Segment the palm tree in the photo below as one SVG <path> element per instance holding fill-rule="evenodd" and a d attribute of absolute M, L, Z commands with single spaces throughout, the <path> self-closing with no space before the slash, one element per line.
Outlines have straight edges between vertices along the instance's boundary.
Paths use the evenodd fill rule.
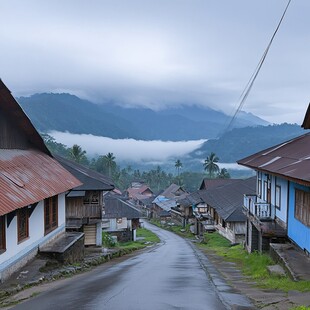
<path fill-rule="evenodd" d="M 176 159 L 175 166 L 176 170 L 177 168 L 178 175 L 179 177 L 179 171 L 183 166 L 182 162 L 181 162 L 179 158 L 177 161 Z"/>
<path fill-rule="evenodd" d="M 83 151 L 80 145 L 74 144 L 69 150 L 69 154 L 70 158 L 79 163 L 81 163 L 83 161 L 87 160 L 86 155 L 85 157 L 86 152 L 84 149 Z"/>
<path fill-rule="evenodd" d="M 181 163 L 180 159 L 177 159 L 175 163 L 175 167 L 177 170 L 177 172 L 178 182 L 180 186 L 180 181 L 179 174 L 180 170 L 183 166 L 182 161 Z"/>
<path fill-rule="evenodd" d="M 211 152 L 209 156 L 208 155 L 203 164 L 204 168 L 204 170 L 208 172 L 210 178 L 212 178 L 216 175 L 215 174 L 219 172 L 219 166 L 215 163 L 219 162 L 219 159 L 214 152 Z"/>
<path fill-rule="evenodd" d="M 104 156 L 105 164 L 107 166 L 108 170 L 109 177 L 111 177 L 112 173 L 112 169 L 115 168 L 116 164 L 115 162 L 115 158 L 114 154 L 109 152 L 108 154 Z"/>
<path fill-rule="evenodd" d="M 218 174 L 218 178 L 229 179 L 231 177 L 229 173 L 226 168 L 222 168 L 219 172 Z"/>

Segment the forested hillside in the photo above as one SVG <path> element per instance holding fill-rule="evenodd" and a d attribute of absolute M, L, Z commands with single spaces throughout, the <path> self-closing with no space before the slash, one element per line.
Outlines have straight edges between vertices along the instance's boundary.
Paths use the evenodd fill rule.
<path fill-rule="evenodd" d="M 252 127 L 234 129 L 226 133 L 218 139 L 211 139 L 204 143 L 202 147 L 191 154 L 192 158 L 204 158 L 211 152 L 216 153 L 220 158 L 222 162 L 234 162 L 247 156 L 272 146 L 276 145 L 300 135 L 304 134 L 306 132 L 298 125 L 285 123 L 280 125 L 275 125 Z"/>
<path fill-rule="evenodd" d="M 206 107 L 201 107 L 194 105 L 183 105 L 180 103 L 179 107 L 172 107 L 157 111 L 145 108 L 137 107 L 124 107 L 113 102 L 104 102 L 101 104 L 96 104 L 69 94 L 50 94 L 44 93 L 35 95 L 28 97 L 19 97 L 18 101 L 29 117 L 37 129 L 42 132 L 54 131 L 67 131 L 71 133 L 84 134 L 90 134 L 118 139 L 125 138 L 131 138 L 143 140 L 157 140 L 168 141 L 195 140 L 216 137 L 228 122 L 229 116 L 222 112 Z M 249 113 L 241 112 L 233 126 L 239 127 L 263 125 L 267 125 L 267 122 Z"/>

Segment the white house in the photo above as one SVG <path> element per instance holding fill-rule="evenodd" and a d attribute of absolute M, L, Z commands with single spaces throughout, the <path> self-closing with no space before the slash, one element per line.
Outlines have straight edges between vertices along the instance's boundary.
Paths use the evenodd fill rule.
<path fill-rule="evenodd" d="M 37 254 L 39 247 L 60 235 L 65 231 L 65 192 L 81 184 L 78 180 L 74 177 L 56 161 L 46 147 L 41 137 L 2 81 L 0 79 L 0 278 L 2 282 L 15 271 L 23 266 Z"/>

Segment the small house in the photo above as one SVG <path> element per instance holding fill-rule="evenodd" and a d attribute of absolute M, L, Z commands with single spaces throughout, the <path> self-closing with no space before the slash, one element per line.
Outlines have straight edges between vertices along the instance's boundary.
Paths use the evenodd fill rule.
<path fill-rule="evenodd" d="M 135 240 L 136 236 L 136 230 L 140 225 L 141 212 L 137 209 L 128 201 L 124 200 L 124 198 L 115 195 L 111 195 L 107 194 L 104 197 L 105 210 L 102 221 L 102 230 L 107 232 L 112 235 L 117 237 L 118 241 L 122 241 L 122 242 Z"/>
<path fill-rule="evenodd" d="M 0 79 L 0 277 L 3 281 L 33 258 L 43 246 L 59 237 L 65 233 L 65 196 L 68 191 L 82 184 L 56 161 L 46 147 L 41 137 L 2 81 Z"/>
<path fill-rule="evenodd" d="M 203 200 L 208 206 L 208 213 L 214 222 L 215 229 L 222 235 L 233 243 L 240 243 L 245 240 L 246 226 L 246 216 L 242 213 L 243 206 L 244 194 L 251 194 L 255 193 L 256 187 L 256 177 L 245 179 L 236 179 L 226 182 L 226 184 L 204 190 L 201 196 Z"/>
<path fill-rule="evenodd" d="M 80 231 L 84 233 L 84 244 L 88 246 L 92 245 L 101 246 L 102 244 L 102 231 L 101 227 L 102 217 L 104 210 L 103 196 L 105 193 L 114 189 L 114 185 L 111 179 L 102 174 L 88 168 L 78 163 L 71 161 L 57 155 L 56 158 L 61 165 L 79 180 L 82 182 L 82 185 L 74 188 L 66 195 L 66 227 L 67 231 Z"/>

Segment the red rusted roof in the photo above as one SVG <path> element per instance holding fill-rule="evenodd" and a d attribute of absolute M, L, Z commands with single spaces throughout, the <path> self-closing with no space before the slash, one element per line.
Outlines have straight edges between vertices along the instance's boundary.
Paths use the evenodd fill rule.
<path fill-rule="evenodd" d="M 82 184 L 57 162 L 57 161 L 47 154 L 37 150 L 31 149 L 27 150 L 7 149 L 0 149 L 0 216 L 44 199 L 66 191 Z"/>
<path fill-rule="evenodd" d="M 145 194 L 146 195 L 152 195 L 152 192 L 150 188 L 146 185 L 142 185 L 142 186 L 134 188 L 129 188 L 127 189 L 128 195 L 129 197 L 134 198 L 138 198 L 137 196 Z"/>
<path fill-rule="evenodd" d="M 290 179 L 302 184 L 310 185 L 310 133 L 306 134 L 273 147 L 267 149 L 245 158 L 238 161 L 238 164 L 262 171 L 269 172 L 273 174 L 282 176 L 288 179 Z"/>

